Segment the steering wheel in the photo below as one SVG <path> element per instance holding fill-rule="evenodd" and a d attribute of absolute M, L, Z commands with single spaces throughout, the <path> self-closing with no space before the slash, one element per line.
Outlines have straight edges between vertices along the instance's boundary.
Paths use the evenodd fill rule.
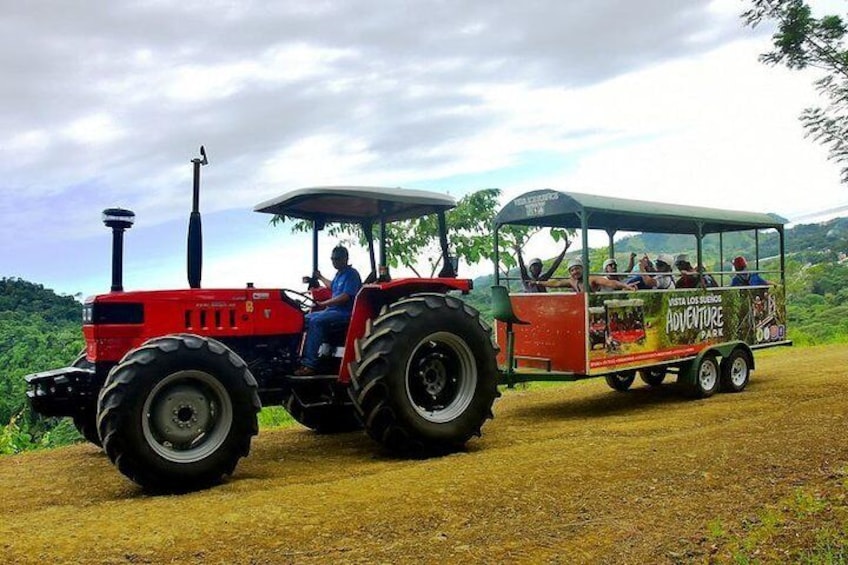
<path fill-rule="evenodd" d="M 297 304 L 300 309 L 305 313 L 310 311 L 317 306 L 316 300 L 310 296 L 304 293 L 290 289 L 282 289 L 282 293 L 288 298 Z"/>

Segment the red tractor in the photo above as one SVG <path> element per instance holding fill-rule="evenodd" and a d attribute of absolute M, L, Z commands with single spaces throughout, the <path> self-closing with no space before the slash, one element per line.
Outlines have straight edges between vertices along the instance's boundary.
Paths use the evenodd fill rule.
<path fill-rule="evenodd" d="M 101 446 L 120 471 L 143 487 L 168 491 L 197 489 L 221 481 L 249 451 L 252 436 L 258 433 L 257 414 L 262 406 L 281 405 L 301 424 L 323 433 L 361 429 L 392 451 L 410 455 L 439 453 L 456 449 L 481 431 L 497 395 L 498 369 L 490 329 L 475 310 L 456 296 L 470 291 L 472 281 L 457 278 L 446 235 L 445 212 L 456 205 L 450 196 L 421 191 L 356 187 L 324 187 L 297 190 L 256 206 L 255 211 L 305 220 L 313 224 L 312 273 L 318 268 L 318 235 L 327 223 L 358 223 L 367 239 L 371 273 L 355 297 L 350 323 L 332 329 L 321 351 L 322 368 L 316 376 L 294 376 L 305 331 L 304 318 L 326 289 L 295 290 L 262 288 L 200 289 L 200 218 L 197 208 L 199 158 L 195 160 L 195 200 L 189 227 L 188 265 L 190 290 L 123 292 L 121 281 L 121 233 L 132 224 L 132 213 L 118 209 L 107 210 L 103 218 L 114 230 L 112 292 L 87 299 L 82 315 L 87 351 L 70 367 L 28 375 L 28 396 L 34 410 L 49 416 L 71 416 L 85 437 Z M 387 267 L 386 224 L 432 214 L 437 215 L 443 267 L 437 278 L 390 279 Z"/>

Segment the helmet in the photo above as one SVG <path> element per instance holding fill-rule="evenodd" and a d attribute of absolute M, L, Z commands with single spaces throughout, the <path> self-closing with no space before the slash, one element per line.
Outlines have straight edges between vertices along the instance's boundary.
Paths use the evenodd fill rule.
<path fill-rule="evenodd" d="M 608 258 L 603 262 L 602 269 L 606 269 L 609 265 L 617 265 L 615 258 Z"/>
<path fill-rule="evenodd" d="M 578 257 L 573 257 L 575 258 L 570 259 L 568 263 L 567 268 L 569 270 L 574 267 L 580 266 L 582 269 L 583 265 L 582 258 Z"/>
<path fill-rule="evenodd" d="M 669 254 L 661 253 L 657 255 L 655 262 L 662 262 L 669 266 L 673 265 L 674 261 L 673 257 Z"/>
<path fill-rule="evenodd" d="M 541 259 L 537 258 L 533 258 L 529 261 L 528 266 L 528 267 L 532 267 L 534 264 L 538 264 L 541 268 L 542 264 L 542 263 Z"/>
<path fill-rule="evenodd" d="M 738 270 L 743 270 L 747 267 L 747 263 L 744 257 L 738 256 L 733 259 L 732 263 L 735 270 L 740 271 Z"/>

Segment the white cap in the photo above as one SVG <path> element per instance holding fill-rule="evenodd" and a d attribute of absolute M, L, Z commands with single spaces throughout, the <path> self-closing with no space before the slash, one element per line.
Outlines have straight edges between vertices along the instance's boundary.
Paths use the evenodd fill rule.
<path fill-rule="evenodd" d="M 675 257 L 675 265 L 682 262 L 691 264 L 688 255 L 684 253 L 680 254 Z"/>
<path fill-rule="evenodd" d="M 607 266 L 614 264 L 617 266 L 617 261 L 613 258 L 608 258 L 603 262 L 602 269 L 606 269 Z"/>
<path fill-rule="evenodd" d="M 583 265 L 582 258 L 580 257 L 573 257 L 573 258 L 569 260 L 567 267 L 568 271 L 569 270 L 573 267 L 578 266 L 582 267 Z"/>
<path fill-rule="evenodd" d="M 656 262 L 662 262 L 669 266 L 673 266 L 674 262 L 673 257 L 669 254 L 665 253 L 661 253 L 657 255 Z"/>
<path fill-rule="evenodd" d="M 541 259 L 537 258 L 533 258 L 529 261 L 528 266 L 531 266 L 538 263 L 541 267 L 542 263 Z"/>

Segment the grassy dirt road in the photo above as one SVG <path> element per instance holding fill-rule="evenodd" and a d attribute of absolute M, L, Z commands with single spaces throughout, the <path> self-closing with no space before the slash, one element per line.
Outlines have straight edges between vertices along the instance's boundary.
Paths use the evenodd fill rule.
<path fill-rule="evenodd" d="M 254 441 L 252 452 L 223 486 L 181 496 L 148 496 L 118 473 L 95 447 L 86 445 L 0 458 L 0 554 L 4 563 L 366 563 L 544 562 L 583 563 L 797 562 L 822 556 L 846 559 L 848 532 L 848 345 L 787 349 L 760 352 L 750 386 L 741 394 L 720 394 L 701 402 L 685 399 L 673 384 L 651 389 L 639 382 L 627 393 L 613 392 L 600 378 L 562 386 L 507 391 L 494 407 L 496 416 L 464 453 L 426 460 L 399 460 L 382 453 L 363 433 L 321 437 L 301 428 L 264 430 Z"/>

